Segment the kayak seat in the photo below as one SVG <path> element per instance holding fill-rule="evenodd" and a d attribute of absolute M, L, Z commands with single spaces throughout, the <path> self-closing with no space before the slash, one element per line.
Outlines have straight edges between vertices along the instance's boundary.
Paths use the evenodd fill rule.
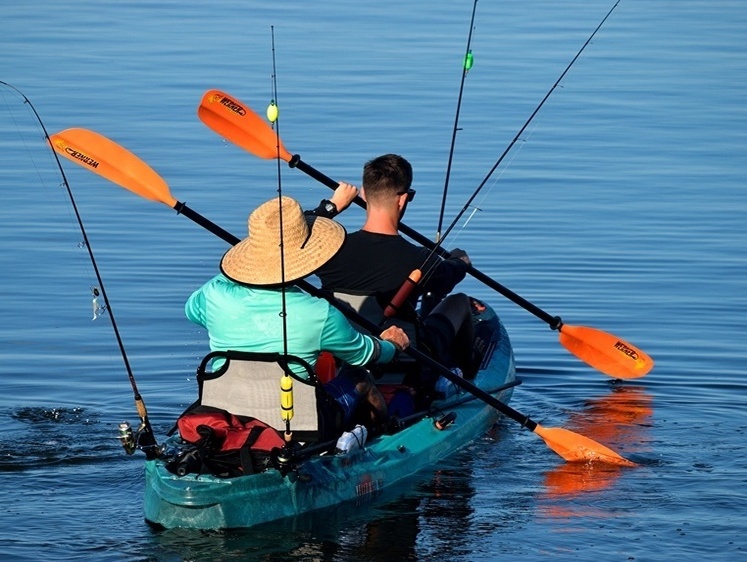
<path fill-rule="evenodd" d="M 292 400 L 293 414 L 289 424 L 294 438 L 298 442 L 311 443 L 333 438 L 338 434 L 341 423 L 341 412 L 339 406 L 324 390 L 310 365 L 299 357 L 277 353 L 261 353 L 230 350 L 211 352 L 203 358 L 197 370 L 198 394 L 198 404 L 219 408 L 237 415 L 255 417 L 281 432 L 286 431 L 286 424 L 282 417 L 281 406 L 281 380 L 287 372 L 292 378 Z M 308 380 L 304 380 L 290 369 L 290 365 L 300 365 L 308 375 Z"/>
<path fill-rule="evenodd" d="M 339 292 L 333 292 L 335 298 L 351 307 L 355 311 L 380 327 L 382 331 L 391 325 L 395 325 L 403 329 L 408 336 L 411 345 L 416 347 L 417 339 L 417 327 L 415 323 L 397 318 L 385 319 L 384 312 L 375 295 L 362 295 Z M 408 355 L 400 354 L 396 360 L 385 365 L 378 365 L 372 370 L 372 374 L 376 380 L 377 384 L 391 384 L 398 385 L 410 379 L 417 379 L 420 368 L 416 361 Z M 368 331 L 351 321 L 354 327 L 364 332 Z"/>

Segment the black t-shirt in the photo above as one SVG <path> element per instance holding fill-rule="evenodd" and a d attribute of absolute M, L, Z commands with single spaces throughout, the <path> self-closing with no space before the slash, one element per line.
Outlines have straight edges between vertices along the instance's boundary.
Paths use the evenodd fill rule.
<path fill-rule="evenodd" d="M 414 306 L 419 295 L 430 293 L 438 300 L 450 292 L 466 276 L 467 264 L 459 258 L 445 260 L 437 256 L 428 257 L 431 251 L 415 245 L 398 235 L 391 235 L 367 232 L 361 230 L 347 235 L 340 251 L 326 264 L 316 272 L 321 280 L 323 289 L 362 295 L 374 294 L 384 306 L 399 289 L 414 269 L 420 269 L 423 275 L 421 283 L 409 300 Z"/>

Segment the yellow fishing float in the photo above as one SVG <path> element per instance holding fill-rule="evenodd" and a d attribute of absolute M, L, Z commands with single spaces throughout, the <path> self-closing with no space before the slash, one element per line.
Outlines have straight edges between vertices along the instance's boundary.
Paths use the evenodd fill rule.
<path fill-rule="evenodd" d="M 266 111 L 266 115 L 269 121 L 273 124 L 277 119 L 279 114 L 279 110 L 277 105 L 276 105 L 274 100 L 272 100 L 268 106 Z"/>

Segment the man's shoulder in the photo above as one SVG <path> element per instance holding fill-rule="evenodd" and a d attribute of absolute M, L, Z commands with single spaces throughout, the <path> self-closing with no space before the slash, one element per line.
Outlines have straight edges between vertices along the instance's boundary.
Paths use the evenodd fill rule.
<path fill-rule="evenodd" d="M 371 232 L 363 230 L 359 230 L 347 235 L 345 242 L 346 246 L 348 243 L 352 246 L 359 246 L 392 248 L 405 249 L 416 251 L 422 250 L 422 248 L 414 244 L 398 234 L 387 234 Z"/>
<path fill-rule="evenodd" d="M 425 249 L 413 244 L 399 235 L 394 235 L 375 233 L 362 230 L 358 230 L 346 236 L 345 242 L 339 252 L 326 264 L 319 269 L 318 273 L 325 282 L 340 276 L 346 279 L 352 275 L 356 277 L 363 275 L 367 278 L 369 274 L 365 274 L 372 266 L 379 267 L 384 264 L 404 263 L 410 265 L 416 262 L 422 262 L 428 254 Z"/>

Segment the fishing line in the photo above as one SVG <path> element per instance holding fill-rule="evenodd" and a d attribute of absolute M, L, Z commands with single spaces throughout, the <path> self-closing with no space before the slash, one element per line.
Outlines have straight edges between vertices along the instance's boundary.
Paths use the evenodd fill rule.
<path fill-rule="evenodd" d="M 32 150 L 32 146 L 28 140 L 20 122 L 16 119 L 16 115 L 14 109 L 9 104 L 5 94 L 6 90 L 3 88 L 3 98 L 7 112 L 10 116 L 20 137 L 24 149 L 29 158 L 30 163 L 34 170 L 41 186 L 45 189 L 51 191 L 56 195 L 57 191 L 49 188 L 48 181 L 44 176 L 41 169 L 37 164 L 37 159 Z M 92 297 L 92 320 L 95 320 L 106 312 L 106 306 L 99 303 L 100 291 L 98 286 L 91 286 L 90 289 Z M 38 124 L 32 109 L 27 101 L 21 96 L 24 106 L 28 108 L 32 120 Z M 74 217 L 70 207 L 66 205 L 65 208 L 71 223 L 77 223 Z M 85 243 L 76 238 L 74 242 L 75 246 L 80 249 L 84 248 Z M 44 153 L 54 167 L 54 161 L 53 156 L 49 154 L 49 151 L 45 150 Z M 41 133 L 43 139 L 45 134 L 41 128 L 34 133 Z M 23 96 L 16 90 L 11 90 L 13 94 Z M 14 87 L 4 82 L 0 82 L 9 88 L 9 89 Z M 82 258 L 75 252 L 74 256 L 76 260 Z M 83 259 L 84 269 L 87 262 Z M 59 182 L 57 185 L 62 186 Z"/>
<path fill-rule="evenodd" d="M 51 150 L 62 179 L 62 184 L 68 196 L 79 228 L 83 239 L 83 244 L 87 250 L 98 285 L 96 289 L 105 302 L 104 307 L 108 313 L 123 362 L 129 378 L 141 423 L 137 430 L 137 436 L 128 435 L 126 443 L 121 432 L 120 437 L 126 450 L 130 455 L 137 447 L 144 451 L 148 459 L 155 458 L 158 454 L 156 442 L 143 400 L 138 390 L 134 376 L 124 346 L 92 248 L 68 180 L 42 119 L 31 101 L 20 90 L 4 81 L 0 81 L 1 84 L 11 89 L 21 96 L 33 113 L 43 132 L 46 141 Z M 94 295 L 94 301 L 100 295 Z"/>
<path fill-rule="evenodd" d="M 41 184 L 46 187 L 46 182 L 43 177 L 39 168 L 36 164 L 36 159 L 33 157 L 31 149 L 20 123 L 16 119 L 15 112 L 11 107 L 5 95 L 2 95 L 8 115 L 10 115 L 16 130 L 19 134 L 24 148 L 27 153 Z M 13 89 L 13 94 L 19 94 L 19 92 L 12 86 L 4 82 L 0 81 L 1 84 Z M 23 97 L 23 94 L 20 94 L 22 98 L 24 105 L 28 105 Z"/>
<path fill-rule="evenodd" d="M 27 155 L 42 188 L 57 195 L 57 191 L 49 188 L 48 181 L 44 176 L 41 169 L 37 164 L 37 160 L 32 150 L 32 146 L 28 140 L 21 124 L 16 118 L 15 111 L 9 104 L 5 94 L 6 90 L 3 88 L 3 99 L 8 114 L 11 118 L 20 138 Z M 97 319 L 106 312 L 106 306 L 99 303 L 98 298 L 101 296 L 99 287 L 94 285 L 90 287 L 92 298 L 93 321 Z M 21 98 L 33 121 L 38 122 L 31 108 L 25 99 Z M 77 223 L 70 207 L 66 205 L 65 208 L 71 223 Z M 82 249 L 86 243 L 76 238 L 73 242 L 77 248 Z M 54 166 L 54 157 L 45 149 L 44 154 Z M 14 87 L 2 81 L 3 85 L 8 86 L 9 89 Z M 79 254 L 73 253 L 75 259 L 80 259 Z M 13 91 L 13 95 L 19 95 L 17 91 Z M 87 262 L 83 259 L 84 269 Z M 42 138 L 44 138 L 44 134 L 41 130 Z M 35 131 L 37 135 L 39 130 Z M 57 185 L 62 186 L 59 182 Z"/>
<path fill-rule="evenodd" d="M 445 209 L 449 182 L 457 132 L 459 130 L 458 126 L 464 86 L 466 77 L 473 64 L 473 57 L 471 49 L 471 43 L 477 3 L 477 0 L 474 0 L 471 17 L 468 38 L 463 61 L 463 67 L 458 97 L 456 111 L 446 172 L 441 206 L 435 240 L 438 243 L 441 237 L 441 231 Z"/>
<path fill-rule="evenodd" d="M 469 205 L 471 211 L 460 227 L 452 237 L 452 242 L 456 243 L 460 236 L 464 231 L 472 220 L 476 213 L 483 210 L 482 205 L 488 198 L 499 181 L 510 168 L 522 149 L 529 141 L 539 125 L 539 122 L 535 122 L 528 135 L 522 140 L 517 149 L 511 152 L 510 157 L 497 175 L 493 177 L 487 188 L 477 202 L 473 202 Z"/>

